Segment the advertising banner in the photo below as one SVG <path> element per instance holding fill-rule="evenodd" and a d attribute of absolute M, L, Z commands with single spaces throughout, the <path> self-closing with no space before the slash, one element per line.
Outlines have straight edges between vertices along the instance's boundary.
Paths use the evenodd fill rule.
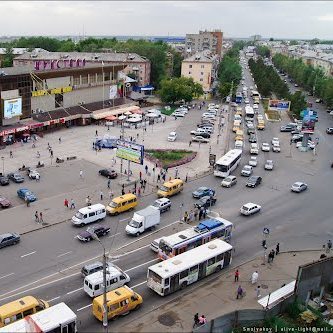
<path fill-rule="evenodd" d="M 291 102 L 290 101 L 278 100 L 269 100 L 268 107 L 269 110 L 276 111 L 288 111 L 290 110 L 290 106 Z"/>
<path fill-rule="evenodd" d="M 117 96 L 117 85 L 112 85 L 111 87 L 110 85 L 109 95 L 109 99 L 115 99 Z"/>
<path fill-rule="evenodd" d="M 301 132 L 304 133 L 314 133 L 315 122 L 316 120 L 316 116 L 312 110 L 304 110 L 303 114 L 302 127 Z"/>
<path fill-rule="evenodd" d="M 121 140 L 117 140 L 117 148 L 116 157 L 122 158 L 138 164 L 143 164 L 144 154 L 144 147 L 145 146 L 134 143 L 127 141 Z"/>
<path fill-rule="evenodd" d="M 22 99 L 20 96 L 19 98 L 11 99 L 4 100 L 4 118 L 6 119 L 10 119 L 16 116 L 20 116 L 22 113 Z"/>

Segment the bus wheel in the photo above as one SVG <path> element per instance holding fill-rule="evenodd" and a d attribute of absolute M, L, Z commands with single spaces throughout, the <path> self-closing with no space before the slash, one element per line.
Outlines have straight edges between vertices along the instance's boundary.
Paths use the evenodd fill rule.
<path fill-rule="evenodd" d="M 220 269 L 222 269 L 220 265 L 218 267 L 217 265 L 215 272 L 218 272 L 222 270 Z"/>
<path fill-rule="evenodd" d="M 181 285 L 181 289 L 185 289 L 187 286 L 187 282 L 183 282 Z"/>

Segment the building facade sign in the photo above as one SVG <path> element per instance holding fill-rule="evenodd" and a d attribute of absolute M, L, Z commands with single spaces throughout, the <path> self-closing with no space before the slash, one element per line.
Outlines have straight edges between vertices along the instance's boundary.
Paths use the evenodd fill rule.
<path fill-rule="evenodd" d="M 56 88 L 52 89 L 44 90 L 33 91 L 32 93 L 32 97 L 35 97 L 42 96 L 50 94 L 50 95 L 55 94 L 60 94 L 70 92 L 74 89 L 70 86 L 67 87 Z"/>
<path fill-rule="evenodd" d="M 8 119 L 19 116 L 22 114 L 22 99 L 23 98 L 19 97 L 18 98 L 3 100 L 4 107 L 3 108 L 3 118 Z"/>
<path fill-rule="evenodd" d="M 85 59 L 60 59 L 58 60 L 41 60 L 35 61 L 34 66 L 34 67 L 36 71 L 41 70 L 53 70 L 57 69 L 70 68 L 85 67 L 86 61 Z"/>

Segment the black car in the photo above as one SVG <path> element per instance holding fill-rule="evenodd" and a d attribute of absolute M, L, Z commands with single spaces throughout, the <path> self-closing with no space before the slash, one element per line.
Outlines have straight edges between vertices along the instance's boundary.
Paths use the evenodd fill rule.
<path fill-rule="evenodd" d="M 327 109 L 326 112 L 329 113 L 333 111 L 333 109 Z"/>
<path fill-rule="evenodd" d="M 80 232 L 77 236 L 77 237 L 80 241 L 87 242 L 88 242 L 94 239 L 91 233 L 93 233 L 97 235 L 97 237 L 99 237 L 104 236 L 110 232 L 110 228 L 106 226 L 98 225 L 94 225 L 96 226 L 90 227 L 85 231 Z"/>
<path fill-rule="evenodd" d="M 202 136 L 204 138 L 209 138 L 212 136 L 208 133 L 198 133 L 195 135 Z"/>
<path fill-rule="evenodd" d="M 2 186 L 9 185 L 9 181 L 8 177 L 4 176 L 1 175 L 0 178 L 0 185 Z"/>
<path fill-rule="evenodd" d="M 109 179 L 115 179 L 117 176 L 117 174 L 115 170 L 109 169 L 102 169 L 100 170 L 99 171 L 99 175 L 101 175 L 108 178 Z"/>
<path fill-rule="evenodd" d="M 255 134 L 251 133 L 249 137 L 249 142 L 252 143 L 256 143 L 257 142 L 257 138 Z"/>
<path fill-rule="evenodd" d="M 20 240 L 20 238 L 19 234 L 15 233 L 7 233 L 3 234 L 0 234 L 0 248 L 2 248 L 8 246 L 17 244 Z"/>
<path fill-rule="evenodd" d="M 8 178 L 15 182 L 16 183 L 20 183 L 24 182 L 24 177 L 19 173 L 9 173 L 8 176 Z"/>
<path fill-rule="evenodd" d="M 255 132 L 254 128 L 247 128 L 247 133 L 248 135 L 255 134 Z"/>
<path fill-rule="evenodd" d="M 326 131 L 327 134 L 333 134 L 333 128 L 327 128 Z"/>
<path fill-rule="evenodd" d="M 198 128 L 209 127 L 211 127 L 213 130 L 214 126 L 212 123 L 208 122 L 209 123 L 205 122 L 203 123 L 201 123 L 197 125 Z"/>
<path fill-rule="evenodd" d="M 209 208 L 211 206 L 215 205 L 216 201 L 217 200 L 215 196 L 211 197 L 212 196 L 205 196 L 200 199 L 199 199 L 197 203 L 194 204 L 195 207 L 199 208 L 199 209 L 203 207 L 205 208 Z"/>
<path fill-rule="evenodd" d="M 262 177 L 258 176 L 250 176 L 246 184 L 247 187 L 251 187 L 253 188 L 260 184 L 262 179 Z"/>

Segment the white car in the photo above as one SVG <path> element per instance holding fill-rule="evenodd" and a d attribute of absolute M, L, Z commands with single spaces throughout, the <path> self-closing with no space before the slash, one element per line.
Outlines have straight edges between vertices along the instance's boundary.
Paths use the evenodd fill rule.
<path fill-rule="evenodd" d="M 177 117 L 185 117 L 185 113 L 180 111 L 176 111 L 174 112 L 173 112 L 172 116 Z"/>
<path fill-rule="evenodd" d="M 329 111 L 331 112 L 328 114 L 333 115 L 333 111 Z"/>
<path fill-rule="evenodd" d="M 248 165 L 245 165 L 242 170 L 241 173 L 242 177 L 243 176 L 249 177 L 252 174 L 253 170 L 252 166 Z"/>
<path fill-rule="evenodd" d="M 261 206 L 257 204 L 253 203 L 246 203 L 241 207 L 240 212 L 242 215 L 246 215 L 246 216 L 254 214 L 260 211 L 261 210 Z"/>
<path fill-rule="evenodd" d="M 252 129 L 254 128 L 253 122 L 249 121 L 247 121 L 246 124 L 247 128 Z"/>
<path fill-rule="evenodd" d="M 170 132 L 167 139 L 169 142 L 173 142 L 176 141 L 177 137 L 177 133 L 175 132 Z"/>
<path fill-rule="evenodd" d="M 29 175 L 28 175 L 30 179 L 37 179 L 35 178 L 40 177 L 40 175 L 36 170 L 32 169 L 29 171 Z"/>
<path fill-rule="evenodd" d="M 274 166 L 273 161 L 271 160 L 267 160 L 264 166 L 264 169 L 267 170 L 273 170 Z"/>
<path fill-rule="evenodd" d="M 250 102 L 248 98 L 245 98 L 245 104 L 249 104 Z"/>
<path fill-rule="evenodd" d="M 188 113 L 188 109 L 186 108 L 184 108 L 180 107 L 182 108 L 178 108 L 174 111 L 177 112 L 182 112 L 186 114 Z"/>
<path fill-rule="evenodd" d="M 190 134 L 199 135 L 201 135 L 198 133 L 207 133 L 207 130 L 206 130 L 202 128 L 198 128 L 195 130 L 190 131 Z"/>
<path fill-rule="evenodd" d="M 259 153 L 258 144 L 256 143 L 251 143 L 250 150 L 250 154 L 253 154 L 258 155 Z"/>
<path fill-rule="evenodd" d="M 267 152 L 271 151 L 270 150 L 270 147 L 268 143 L 262 143 L 262 146 L 261 147 L 262 151 Z"/>
<path fill-rule="evenodd" d="M 275 143 L 275 144 L 272 145 L 272 148 L 273 152 L 280 152 L 280 145 Z"/>
<path fill-rule="evenodd" d="M 259 114 L 257 116 L 258 121 L 261 120 L 263 121 L 264 120 L 263 115 Z"/>
<path fill-rule="evenodd" d="M 194 142 L 198 142 L 209 143 L 209 139 L 207 139 L 201 136 L 194 136 L 196 137 L 192 137 L 192 141 Z"/>
<path fill-rule="evenodd" d="M 253 109 L 258 109 L 259 108 L 258 104 L 254 104 L 253 107 Z"/>
<path fill-rule="evenodd" d="M 258 162 L 257 159 L 257 157 L 255 156 L 251 156 L 249 161 L 248 164 L 249 165 L 253 167 L 256 167 Z"/>
<path fill-rule="evenodd" d="M 231 187 L 237 183 L 237 180 L 235 176 L 231 175 L 227 177 L 222 180 L 221 185 L 221 186 L 226 187 Z"/>
<path fill-rule="evenodd" d="M 292 192 L 296 192 L 299 193 L 306 190 L 308 186 L 308 185 L 302 182 L 296 182 L 292 185 L 291 190 Z"/>
<path fill-rule="evenodd" d="M 210 118 L 215 119 L 216 117 L 216 116 L 210 113 L 206 112 L 202 114 L 202 118 Z"/>
<path fill-rule="evenodd" d="M 279 138 L 275 137 L 273 137 L 272 142 L 271 140 L 272 145 L 277 144 L 279 145 Z"/>

